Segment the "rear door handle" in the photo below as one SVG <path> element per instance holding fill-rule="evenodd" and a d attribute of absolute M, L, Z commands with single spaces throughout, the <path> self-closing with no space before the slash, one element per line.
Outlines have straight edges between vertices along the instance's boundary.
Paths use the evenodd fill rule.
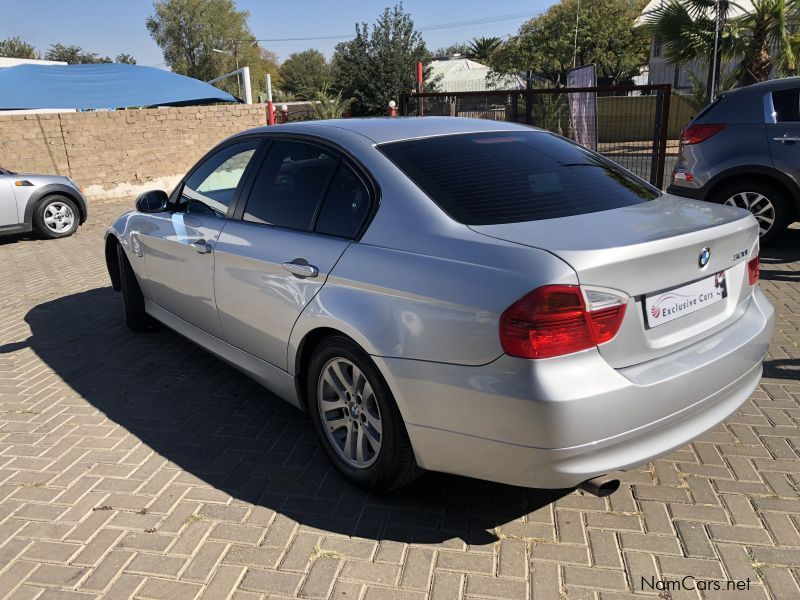
<path fill-rule="evenodd" d="M 201 239 L 191 242 L 190 244 L 197 252 L 201 254 L 205 254 L 210 253 L 212 249 L 211 245 L 207 243 L 205 239 Z"/>
<path fill-rule="evenodd" d="M 789 143 L 800 142 L 800 137 L 788 134 L 782 137 L 777 137 L 773 138 L 775 142 L 776 141 L 777 141 L 785 143 Z"/>
<path fill-rule="evenodd" d="M 282 263 L 282 267 L 287 271 L 298 277 L 305 278 L 313 278 L 317 276 L 319 272 L 318 268 L 316 266 L 292 261 L 293 262 L 288 262 Z M 299 258 L 294 260 L 300 260 Z"/>

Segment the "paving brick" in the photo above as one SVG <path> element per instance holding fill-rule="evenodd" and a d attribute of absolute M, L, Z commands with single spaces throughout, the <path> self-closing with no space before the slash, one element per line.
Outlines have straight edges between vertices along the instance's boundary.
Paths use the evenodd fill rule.
<path fill-rule="evenodd" d="M 103 560 L 91 573 L 79 587 L 83 590 L 97 591 L 99 592 L 105 590 L 116 578 L 129 562 L 134 555 L 134 552 L 118 551 L 112 551 Z"/>
<path fill-rule="evenodd" d="M 334 584 L 341 563 L 340 559 L 331 557 L 321 556 L 315 559 L 302 586 L 300 596 L 304 598 L 327 598 Z"/>
<path fill-rule="evenodd" d="M 227 544 L 212 542 L 209 541 L 201 546 L 181 575 L 181 579 L 201 583 L 207 583 L 227 549 Z"/>
<path fill-rule="evenodd" d="M 164 579 L 150 578 L 139 591 L 137 595 L 138 598 L 157 600 L 194 600 L 202 589 L 200 585 Z"/>
<path fill-rule="evenodd" d="M 126 572 L 147 575 L 167 577 L 176 577 L 186 563 L 186 559 L 179 557 L 174 557 L 152 554 L 138 553 L 126 568 Z"/>
<path fill-rule="evenodd" d="M 34 585 L 49 586 L 56 586 L 68 588 L 75 587 L 87 572 L 86 568 L 61 565 L 47 564 L 43 564 L 27 579 L 27 583 Z"/>
<path fill-rule="evenodd" d="M 287 596 L 293 595 L 302 580 L 302 574 L 275 571 L 271 571 L 255 569 L 248 569 L 240 586 L 242 589 L 270 593 L 283 594 Z"/>

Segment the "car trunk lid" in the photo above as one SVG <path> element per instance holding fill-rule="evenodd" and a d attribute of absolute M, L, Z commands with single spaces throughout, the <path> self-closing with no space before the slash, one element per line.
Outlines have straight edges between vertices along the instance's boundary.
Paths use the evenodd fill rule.
<path fill-rule="evenodd" d="M 612 340 L 599 346 L 600 353 L 615 369 L 630 366 L 674 352 L 718 331 L 741 316 L 752 293 L 748 278 L 747 263 L 757 251 L 758 226 L 747 211 L 666 195 L 655 200 L 622 208 L 567 217 L 515 223 L 469 226 L 476 232 L 500 239 L 549 251 L 570 265 L 576 272 L 581 286 L 621 291 L 629 296 L 625 317 L 618 333 Z M 678 310 L 681 316 L 670 315 L 671 320 L 648 318 L 645 310 L 655 311 L 654 303 L 673 311 L 685 304 L 681 299 L 716 290 L 723 290 L 714 301 Z M 701 267 L 700 256 L 706 248 L 709 253 L 707 264 Z"/>

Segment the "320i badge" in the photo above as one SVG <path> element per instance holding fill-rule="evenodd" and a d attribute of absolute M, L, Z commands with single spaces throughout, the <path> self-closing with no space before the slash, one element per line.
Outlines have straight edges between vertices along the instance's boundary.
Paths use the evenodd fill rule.
<path fill-rule="evenodd" d="M 608 160 L 551 133 L 510 123 L 467 118 L 319 120 L 250 130 L 227 139 L 201 159 L 172 192 L 148 192 L 108 230 L 105 251 L 113 287 L 122 292 L 126 323 L 137 332 L 162 322 L 232 364 L 308 414 L 323 448 L 339 471 L 359 486 L 382 491 L 405 484 L 426 468 L 535 488 L 581 487 L 597 495 L 611 493 L 619 484 L 613 472 L 645 463 L 693 440 L 737 410 L 757 385 L 773 328 L 773 310 L 759 286 L 758 223 L 748 211 L 668 196 Z"/>

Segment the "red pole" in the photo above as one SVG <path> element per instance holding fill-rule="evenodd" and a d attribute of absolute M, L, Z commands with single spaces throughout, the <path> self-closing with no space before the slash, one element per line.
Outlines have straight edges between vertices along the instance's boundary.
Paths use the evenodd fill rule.
<path fill-rule="evenodd" d="M 394 100 L 390 100 L 388 104 L 389 108 L 389 116 L 392 117 L 396 117 L 398 113 L 398 109 L 395 101 Z"/>
<path fill-rule="evenodd" d="M 416 70 L 417 88 L 417 93 L 422 93 L 424 84 L 423 77 L 423 65 L 422 61 L 418 61 Z M 424 111 L 423 98 L 419 98 L 419 116 L 424 116 Z"/>
<path fill-rule="evenodd" d="M 271 76 L 268 72 L 266 75 L 267 109 L 267 117 L 268 125 L 275 125 L 275 113 L 272 94 Z"/>

